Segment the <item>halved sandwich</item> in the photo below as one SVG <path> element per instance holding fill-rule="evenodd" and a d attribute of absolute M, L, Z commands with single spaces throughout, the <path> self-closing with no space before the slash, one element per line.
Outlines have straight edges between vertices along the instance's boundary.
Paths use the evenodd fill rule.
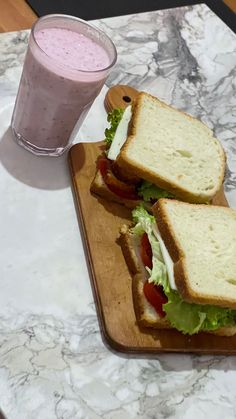
<path fill-rule="evenodd" d="M 225 170 L 225 154 L 219 141 L 213 136 L 213 132 L 200 121 L 162 102 L 149 94 L 141 92 L 137 97 L 134 103 L 124 110 L 114 110 L 108 117 L 111 126 L 106 131 L 107 152 L 98 161 L 98 169 L 91 186 L 91 191 L 107 199 L 121 203 L 134 209 L 140 201 L 152 204 L 161 197 L 174 198 L 193 203 L 209 203 L 222 186 Z"/>
<path fill-rule="evenodd" d="M 224 207 L 190 204 L 179 201 L 167 199 L 160 199 L 154 206 L 152 210 L 154 215 L 150 215 L 143 207 L 139 207 L 133 211 L 135 225 L 131 228 L 125 225 L 121 229 L 121 245 L 128 266 L 132 275 L 132 287 L 134 307 L 138 324 L 144 327 L 157 328 L 174 328 L 183 333 L 192 335 L 201 331 L 227 336 L 233 336 L 236 332 L 236 211 Z"/>

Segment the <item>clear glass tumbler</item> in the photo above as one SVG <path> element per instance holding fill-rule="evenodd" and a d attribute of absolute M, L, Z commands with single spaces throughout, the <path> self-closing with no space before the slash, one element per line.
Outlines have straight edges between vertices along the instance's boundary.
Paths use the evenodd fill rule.
<path fill-rule="evenodd" d="M 103 32 L 87 22 L 73 16 L 61 15 L 47 15 L 37 20 L 32 28 L 17 96 L 11 124 L 12 129 L 17 142 L 24 147 L 35 154 L 57 156 L 61 155 L 69 146 L 73 138 L 72 132 L 76 124 L 76 130 L 80 127 L 95 98 L 99 93 L 117 58 L 116 48 L 110 38 Z"/>

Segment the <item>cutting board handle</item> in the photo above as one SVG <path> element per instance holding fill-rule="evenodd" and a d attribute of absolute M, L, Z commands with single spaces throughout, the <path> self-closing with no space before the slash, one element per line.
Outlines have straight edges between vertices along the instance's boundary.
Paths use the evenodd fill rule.
<path fill-rule="evenodd" d="M 113 109 L 118 108 L 125 108 L 132 103 L 133 100 L 135 99 L 139 92 L 135 89 L 129 86 L 125 85 L 115 85 L 109 89 L 105 97 L 104 102 L 105 107 L 107 112 L 111 112 Z"/>

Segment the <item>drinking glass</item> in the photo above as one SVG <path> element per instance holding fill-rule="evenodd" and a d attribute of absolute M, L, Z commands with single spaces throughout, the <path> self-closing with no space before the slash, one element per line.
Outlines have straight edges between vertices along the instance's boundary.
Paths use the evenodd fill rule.
<path fill-rule="evenodd" d="M 102 31 L 87 22 L 72 16 L 54 14 L 45 16 L 37 20 L 32 28 L 12 118 L 11 125 L 16 141 L 26 149 L 38 155 L 59 156 L 67 150 L 73 139 L 73 130 L 78 130 L 82 123 L 94 100 L 98 95 L 117 59 L 116 49 L 110 38 Z"/>

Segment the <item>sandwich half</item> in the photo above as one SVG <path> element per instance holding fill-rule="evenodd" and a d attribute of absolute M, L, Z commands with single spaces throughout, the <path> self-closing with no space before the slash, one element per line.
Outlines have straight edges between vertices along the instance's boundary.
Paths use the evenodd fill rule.
<path fill-rule="evenodd" d="M 93 192 L 109 200 L 116 201 L 134 209 L 140 201 L 152 204 L 160 198 L 174 198 L 193 203 L 209 203 L 222 186 L 225 170 L 225 154 L 219 141 L 213 136 L 213 132 L 199 120 L 168 105 L 147 93 L 141 92 L 133 104 L 124 110 L 115 110 L 107 117 L 111 125 L 106 131 L 107 152 L 98 162 L 98 170 L 90 188 Z"/>
<path fill-rule="evenodd" d="M 173 328 L 185 334 L 191 335 L 203 331 L 225 336 L 233 336 L 236 332 L 236 211 L 223 207 L 190 204 L 179 201 L 167 199 L 160 199 L 152 208 L 154 215 L 151 215 L 141 206 L 133 211 L 135 225 L 131 228 L 125 225 L 121 229 L 121 243 L 124 256 L 132 276 L 132 287 L 134 307 L 138 324 L 144 327 L 159 328 Z"/>

